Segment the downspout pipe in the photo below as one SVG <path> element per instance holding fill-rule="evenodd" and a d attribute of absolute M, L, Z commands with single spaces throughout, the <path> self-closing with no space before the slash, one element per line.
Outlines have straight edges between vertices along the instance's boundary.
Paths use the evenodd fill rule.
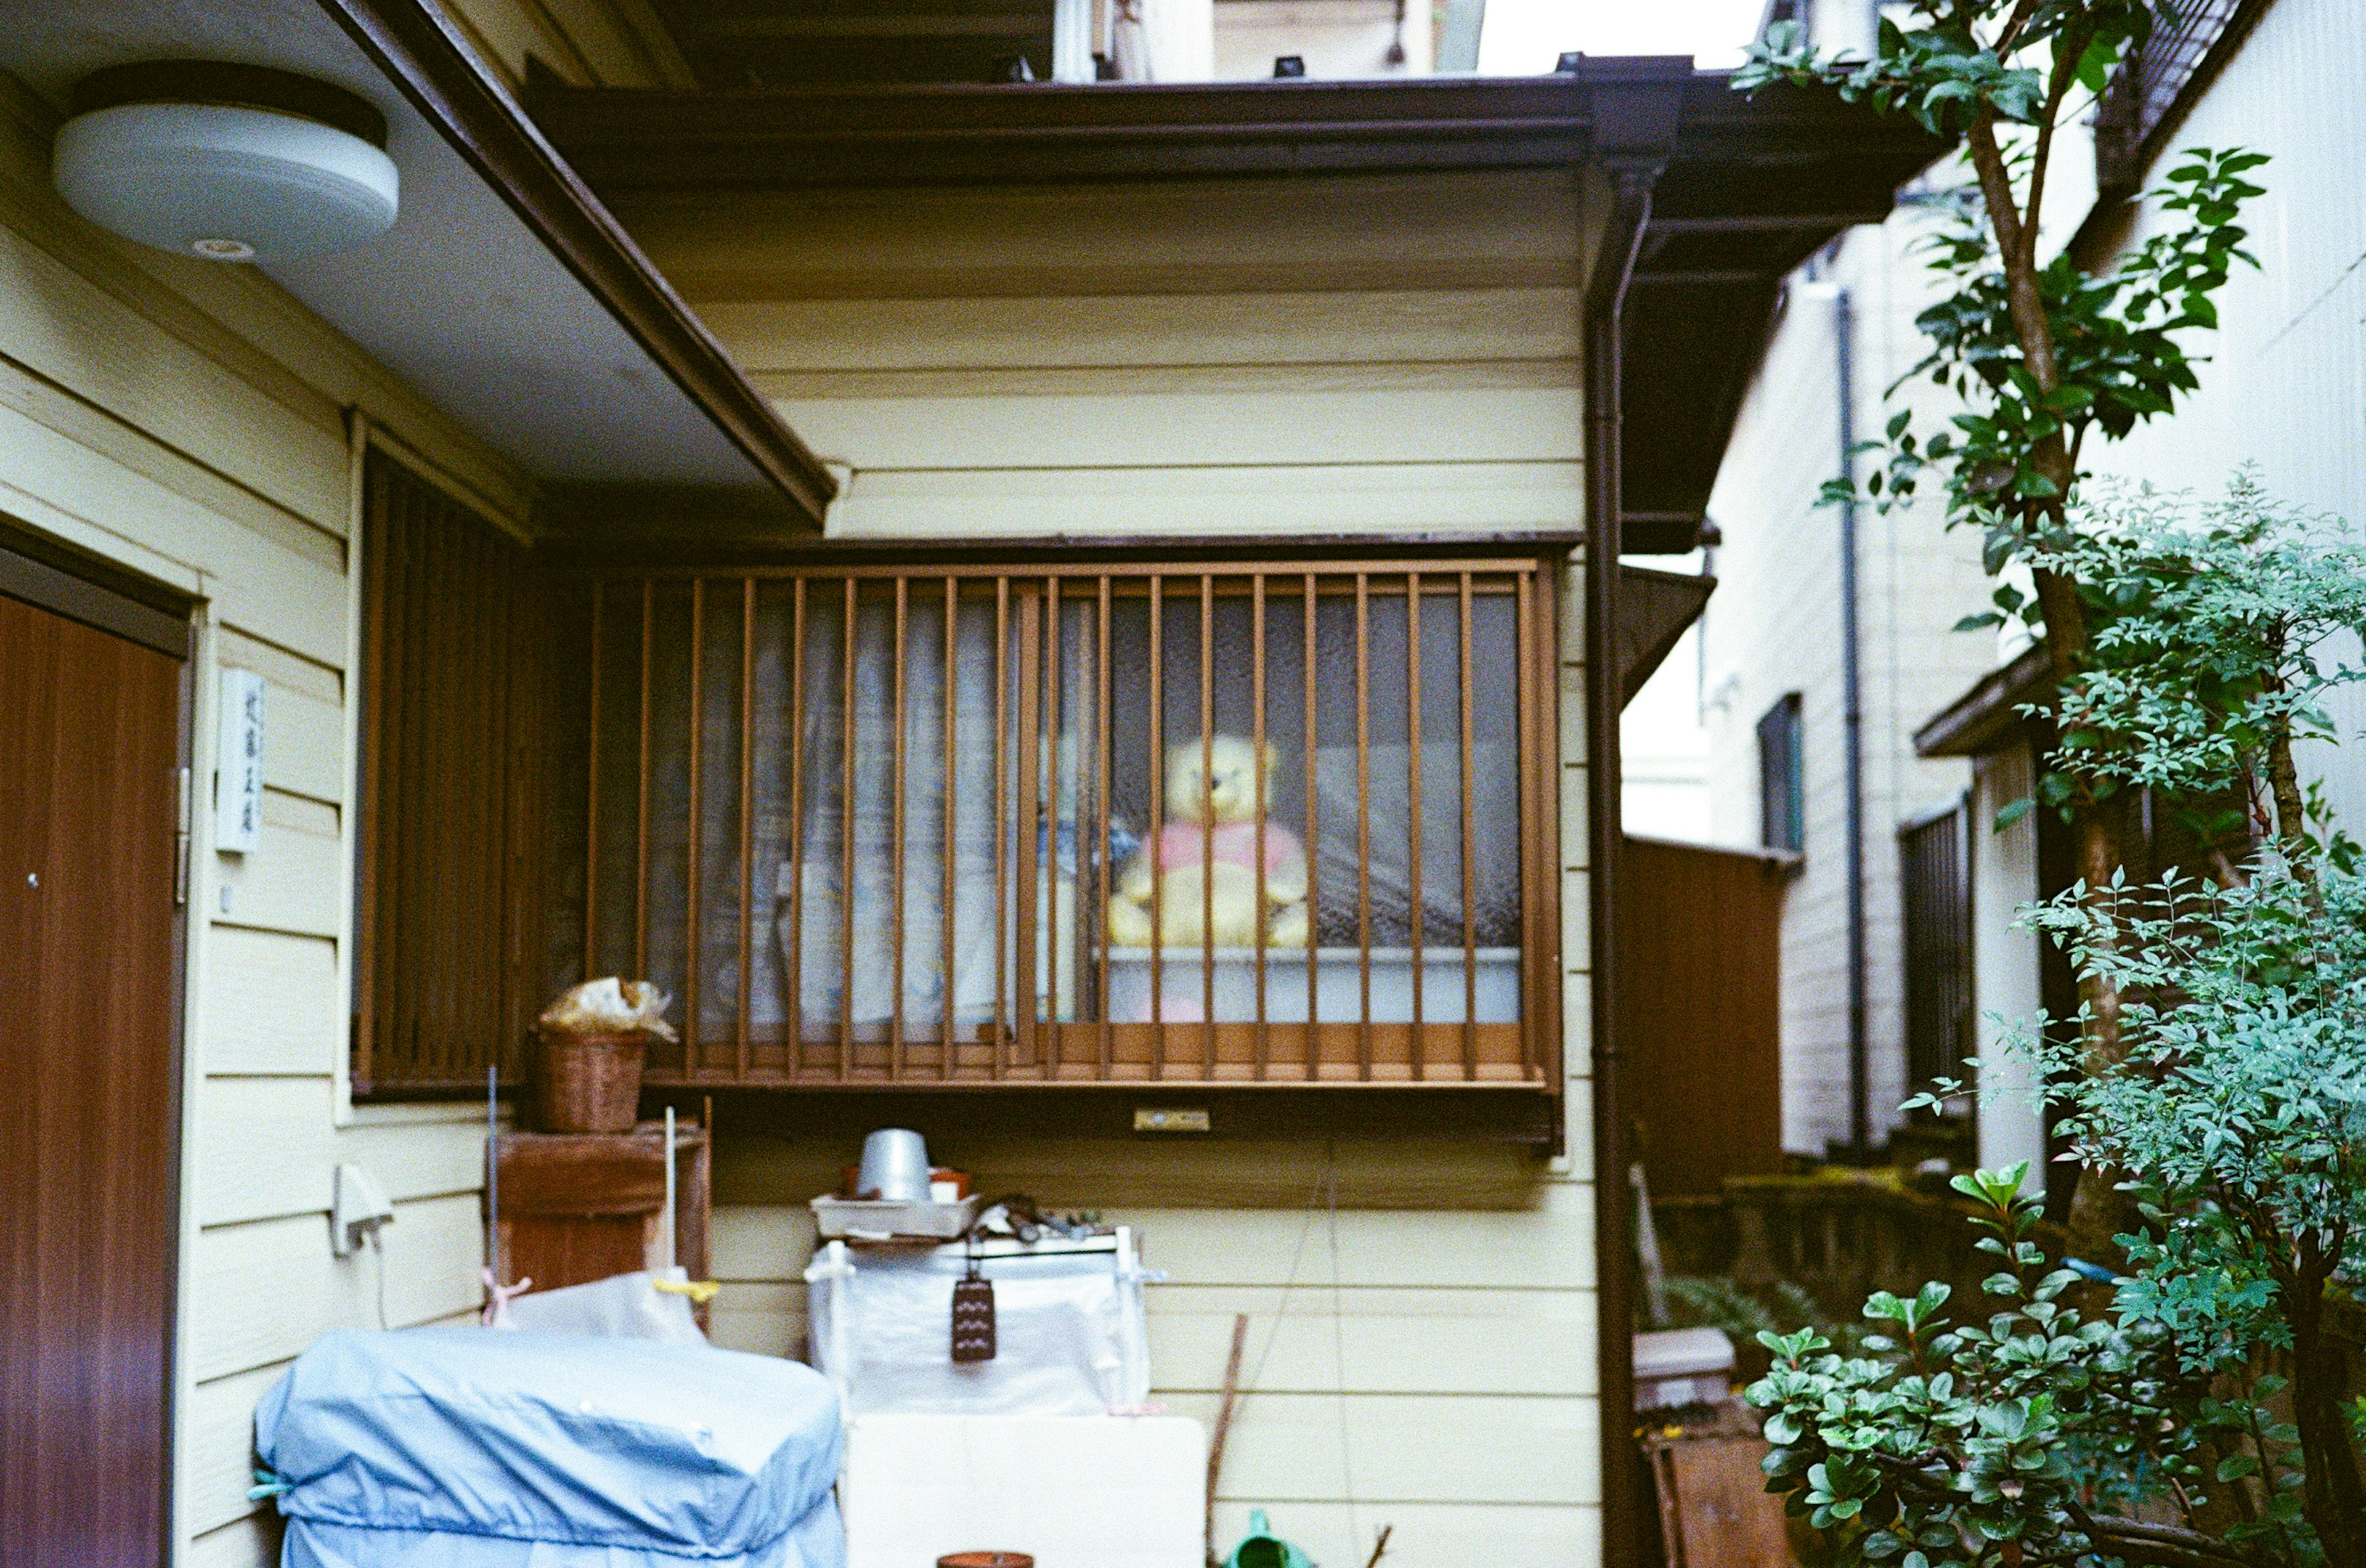
<path fill-rule="evenodd" d="M 1845 824 L 1848 1044 L 1851 1153 L 1862 1156 L 1871 1149 L 1865 885 L 1865 845 L 1862 677 L 1855 409 L 1855 322 L 1852 290 L 1842 285 L 1833 295 L 1839 470 L 1847 489 L 1839 509 L 1840 591 L 1846 805 Z"/>
<path fill-rule="evenodd" d="M 1657 161 L 1631 160 L 1608 164 L 1614 201 L 1585 301 L 1584 352 L 1586 516 L 1583 583 L 1586 712 L 1593 1111 L 1603 1540 L 1604 1568 L 1634 1568 L 1641 1558 L 1641 1474 L 1631 1429 L 1633 1410 L 1632 1279 L 1634 1260 L 1628 1173 L 1631 1158 L 1621 1098 L 1616 968 L 1620 813 L 1620 696 L 1616 631 L 1621 539 L 1621 338 L 1625 299 L 1650 219 Z"/>

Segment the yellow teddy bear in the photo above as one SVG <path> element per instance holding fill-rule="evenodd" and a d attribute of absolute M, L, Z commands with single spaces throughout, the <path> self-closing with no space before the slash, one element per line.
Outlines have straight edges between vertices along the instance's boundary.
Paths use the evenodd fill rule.
<path fill-rule="evenodd" d="M 1255 947 L 1258 941 L 1257 813 L 1260 768 L 1268 803 L 1277 756 L 1269 743 L 1261 759 L 1253 741 L 1236 736 L 1217 735 L 1205 745 L 1194 739 L 1170 748 L 1166 758 L 1165 822 L 1155 842 L 1144 843 L 1124 868 L 1108 907 L 1107 931 L 1112 947 L 1149 947 L 1155 939 L 1169 947 Z M 1265 941 L 1272 948 L 1303 948 L 1310 940 L 1306 857 L 1301 840 L 1278 823 L 1265 824 Z"/>

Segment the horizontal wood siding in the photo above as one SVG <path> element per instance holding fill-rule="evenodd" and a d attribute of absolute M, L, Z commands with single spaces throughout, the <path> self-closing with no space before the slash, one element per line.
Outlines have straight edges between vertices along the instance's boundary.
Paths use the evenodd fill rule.
<path fill-rule="evenodd" d="M 0 513 L 202 599 L 207 627 L 194 667 L 197 851 L 192 865 L 186 1021 L 175 1509 L 183 1564 L 253 1568 L 276 1561 L 277 1537 L 249 1500 L 253 1404 L 302 1347 L 324 1330 L 377 1323 L 377 1258 L 331 1257 L 326 1216 L 333 1166 L 353 1160 L 382 1179 L 397 1203 L 384 1239 L 388 1320 L 399 1325 L 445 1319 L 476 1305 L 480 1258 L 481 1112 L 467 1106 L 343 1109 L 340 1100 L 348 1010 L 340 949 L 345 939 L 350 460 L 344 411 L 355 406 L 524 517 L 532 484 L 256 273 L 181 261 L 109 238 L 72 215 L 51 195 L 47 166 L 51 113 L 11 78 L 0 75 Z M 250 855 L 214 855 L 208 847 L 215 673 L 226 666 L 260 671 L 268 682 L 263 843 Z"/>
<path fill-rule="evenodd" d="M 811 444 L 849 469 L 830 532 L 911 539 L 1241 534 L 1302 541 L 1338 532 L 1576 529 L 1583 524 L 1579 294 L 1585 216 L 1561 176 L 1487 176 L 991 192 L 845 193 L 820 203 L 788 198 L 650 205 L 625 215 L 642 243 Z M 1323 1562 L 1362 1562 L 1379 1525 L 1391 1524 L 1391 1564 L 1583 1564 L 1598 1555 L 1583 679 L 1579 582 L 1560 590 L 1559 931 L 1570 1156 L 1456 1143 L 986 1140 L 932 1151 L 996 1193 L 1015 1190 L 1141 1225 L 1150 1262 L 1173 1277 L 1151 1294 L 1156 1397 L 1211 1419 L 1235 1311 L 1251 1314 L 1250 1393 L 1233 1428 L 1217 1517 L 1218 1551 L 1230 1550 L 1254 1505 Z M 727 1119 L 718 1148 L 715 1333 L 723 1343 L 779 1354 L 802 1347 L 811 1225 L 804 1200 L 834 1185 L 848 1149 L 814 1141 L 735 1136 Z"/>

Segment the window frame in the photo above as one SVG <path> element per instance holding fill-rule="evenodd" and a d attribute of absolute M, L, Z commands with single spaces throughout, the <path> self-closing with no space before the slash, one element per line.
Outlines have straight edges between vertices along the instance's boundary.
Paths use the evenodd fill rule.
<path fill-rule="evenodd" d="M 1288 580 L 1293 585 L 1309 577 L 1369 585 L 1392 579 L 1401 604 L 1414 583 L 1428 602 L 1442 581 L 1458 593 L 1462 577 L 1503 579 L 1516 604 L 1515 668 L 1506 677 L 1519 696 L 1515 721 L 1520 814 L 1517 857 L 1522 935 L 1516 1032 L 1517 1076 L 1480 1077 L 1466 1043 L 1459 1072 L 1445 1072 L 1420 1035 L 1411 1035 L 1404 1077 L 1391 1077 L 1391 1062 L 1375 1059 L 1373 1031 L 1401 1027 L 1369 1014 L 1347 1026 L 1358 1032 L 1352 1070 L 1345 1072 L 1327 1049 L 1306 1044 L 1301 1072 L 1284 1074 L 1266 1047 L 1272 1034 L 1285 1026 L 1263 1017 L 1249 1024 L 1214 1019 L 1116 1025 L 1105 1015 L 1088 1022 L 1030 1019 L 1015 997 L 1010 1026 L 1016 1037 L 1007 1062 L 997 1043 L 989 1071 L 946 1066 L 956 1030 L 930 1020 L 916 1043 L 925 1048 L 940 1047 L 940 1028 L 948 1035 L 935 1066 L 905 1068 L 900 980 L 897 982 L 896 1031 L 887 1070 L 859 1069 L 845 1037 L 818 1064 L 807 1061 L 806 1030 L 794 1026 L 786 1066 L 765 1061 L 749 1035 L 749 946 L 758 925 L 753 904 L 763 878 L 752 865 L 748 784 L 716 785 L 740 789 L 737 840 L 726 858 L 736 857 L 740 903 L 737 930 L 717 939 L 738 947 L 740 996 L 718 1050 L 701 1032 L 696 997 L 682 998 L 677 1021 L 689 1026 L 679 1057 L 666 1051 L 652 1057 L 643 1081 L 661 1090 L 680 1088 L 1053 1088 L 1087 1084 L 1187 1085 L 1210 1089 L 1263 1088 L 1295 1084 L 1422 1084 L 1558 1090 L 1560 1072 L 1559 783 L 1560 761 L 1556 678 L 1559 556 L 1537 553 L 1469 552 L 1434 558 L 1243 553 L 1222 558 L 1163 558 L 1144 552 L 1041 555 L 1017 558 L 901 554 L 891 565 L 875 559 L 821 556 L 789 565 L 610 564 L 588 568 L 581 575 L 580 633 L 603 652 L 575 662 L 588 671 L 562 702 L 587 704 L 589 712 L 577 725 L 584 743 L 585 799 L 580 829 L 586 895 L 594 906 L 582 919 L 554 908 L 554 933 L 571 928 L 580 942 L 571 964 L 554 961 L 554 985 L 594 971 L 603 924 L 597 888 L 614 871 L 604 866 L 598 844 L 610 807 L 602 803 L 603 704 L 627 699 L 600 691 L 601 673 L 617 635 L 616 618 L 637 623 L 642 660 L 637 701 L 648 692 L 651 626 L 659 585 L 688 583 L 693 638 L 689 667 L 705 679 L 708 604 L 738 601 L 741 631 L 752 625 L 746 608 L 761 582 L 796 584 L 798 615 L 843 615 L 842 583 L 896 584 L 898 626 L 905 616 L 940 614 L 945 582 L 998 595 L 999 612 L 1016 628 L 1022 620 L 1041 629 L 1043 604 L 1081 595 L 1090 607 L 1102 600 L 1104 584 L 1158 584 L 1197 602 L 1206 583 Z M 647 932 L 649 841 L 648 728 L 645 717 L 639 729 L 637 773 L 626 792 L 638 797 L 614 804 L 638 819 L 633 873 L 633 952 L 646 964 L 652 950 Z M 1034 762 L 1043 716 L 1037 706 L 1056 682 L 1012 693 L 1015 761 L 1007 770 L 1017 774 L 1021 803 L 1042 783 Z M 1018 952 L 1027 948 L 1036 916 L 1038 852 L 1014 855 L 1012 874 L 1017 885 Z M 1147 1073 L 1132 1071 L 1111 1048 L 1112 1029 L 1150 1028 L 1156 1032 Z M 684 977 L 696 976 L 704 955 L 696 893 L 685 903 Z M 753 694 L 744 688 L 750 666 L 743 650 L 737 719 L 742 768 L 751 766 L 752 747 L 746 739 Z M 1226 1057 L 1219 1063 L 1219 1032 L 1246 1030 L 1256 1034 L 1254 1067 L 1236 1071 L 1239 1039 L 1227 1033 Z M 691 824 L 703 825 L 711 814 L 697 770 L 690 777 Z M 693 836 L 684 864 L 704 864 L 714 849 Z M 693 735 L 715 728 L 693 689 Z M 824 583 L 820 599 L 806 606 L 806 585 Z M 1463 942 L 1430 942 L 1427 949 L 1461 951 Z M 693 740 L 693 753 L 706 758 L 704 740 Z M 1077 880 L 1079 908 L 1091 887 Z M 1466 1011 L 1461 1031 L 1468 1036 L 1470 1015 Z"/>

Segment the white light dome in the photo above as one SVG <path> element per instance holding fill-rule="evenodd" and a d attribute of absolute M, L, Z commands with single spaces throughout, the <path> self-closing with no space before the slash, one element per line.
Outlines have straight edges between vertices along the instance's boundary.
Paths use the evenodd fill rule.
<path fill-rule="evenodd" d="M 395 164 L 370 141 L 317 120 L 277 110 L 220 103 L 127 102 L 80 113 L 62 125 L 54 142 L 53 178 L 60 194 L 80 215 L 117 233 L 163 250 L 217 260 L 288 262 L 354 247 L 386 232 L 399 215 L 400 178 Z"/>

